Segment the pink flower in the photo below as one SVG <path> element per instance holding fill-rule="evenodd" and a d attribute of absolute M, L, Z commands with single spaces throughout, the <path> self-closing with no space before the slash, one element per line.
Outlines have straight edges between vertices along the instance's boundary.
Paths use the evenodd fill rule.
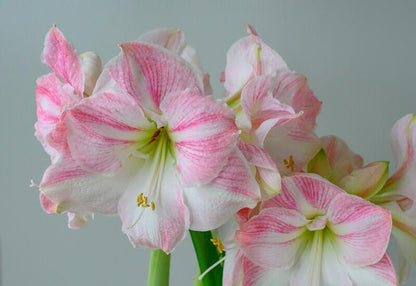
<path fill-rule="evenodd" d="M 358 197 L 349 195 L 334 185 L 319 177 L 305 174 L 292 176 L 283 178 L 281 194 L 264 203 L 259 213 L 247 220 L 236 234 L 236 239 L 242 254 L 233 261 L 235 273 L 243 273 L 242 285 L 336 285 L 396 285 L 395 271 L 386 253 L 391 227 L 391 217 L 389 212 Z"/>
<path fill-rule="evenodd" d="M 252 27 L 248 26 L 249 36 L 238 41 L 229 49 L 227 56 L 227 64 L 223 75 L 224 85 L 226 89 L 226 101 L 236 114 L 236 123 L 241 132 L 240 149 L 248 160 L 256 169 L 256 176 L 261 188 L 263 199 L 267 199 L 275 195 L 279 192 L 281 184 L 279 171 L 285 173 L 303 170 L 306 164 L 320 149 L 320 143 L 318 137 L 313 133 L 316 117 L 319 112 L 321 103 L 314 97 L 313 93 L 308 87 L 304 77 L 296 73 L 290 72 L 286 64 L 280 56 L 260 39 Z"/>
<path fill-rule="evenodd" d="M 392 129 L 391 136 L 391 145 L 393 152 L 395 162 L 397 167 L 396 170 L 387 181 L 382 189 L 377 195 L 374 200 L 391 211 L 393 220 L 393 235 L 397 243 L 402 259 L 403 267 L 400 271 L 401 279 L 405 281 L 408 271 L 405 269 L 411 266 L 416 267 L 416 151 L 416 116 L 413 114 L 408 114 L 396 122 Z"/>
<path fill-rule="evenodd" d="M 67 133 L 65 122 L 66 111 L 79 103 L 82 99 L 91 95 L 102 69 L 100 57 L 95 52 L 86 52 L 78 56 L 76 52 L 58 29 L 54 25 L 46 35 L 44 48 L 42 56 L 46 64 L 54 72 L 41 77 L 37 81 L 36 97 L 37 107 L 37 121 L 35 125 L 35 135 L 42 144 L 46 152 L 50 155 L 53 162 L 57 162 L 64 153 L 69 154 L 66 141 Z M 71 228 L 78 228 L 85 224 L 94 215 L 88 211 L 81 214 L 68 213 L 68 226 Z M 40 202 L 43 209 L 48 213 L 55 213 L 58 209 L 58 203 L 53 202 L 41 193 L 40 196 Z"/>
<path fill-rule="evenodd" d="M 222 103 L 202 94 L 203 83 L 189 64 L 172 52 L 159 46 L 143 43 L 127 43 L 121 45 L 122 54 L 111 61 L 103 71 L 93 96 L 84 100 L 68 112 L 66 119 L 68 130 L 68 142 L 72 157 L 59 165 L 51 166 L 50 176 L 45 175 L 41 189 L 51 201 L 62 201 L 60 195 L 67 198 L 62 208 L 67 211 L 84 207 L 98 213 L 113 213 L 117 210 L 122 220 L 122 228 L 134 245 L 161 249 L 170 253 L 185 234 L 187 229 L 208 230 L 220 226 L 240 208 L 254 205 L 259 198 L 259 190 L 254 178 L 243 157 L 236 147 L 236 129 L 232 112 Z"/>

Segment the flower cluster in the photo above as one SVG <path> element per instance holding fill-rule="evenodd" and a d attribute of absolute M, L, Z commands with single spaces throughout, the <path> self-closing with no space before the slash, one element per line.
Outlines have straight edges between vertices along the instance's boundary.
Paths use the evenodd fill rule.
<path fill-rule="evenodd" d="M 120 44 L 121 52 L 103 67 L 99 56 L 93 52 L 78 54 L 55 25 L 46 36 L 42 59 L 53 72 L 38 79 L 36 92 L 37 110 L 36 135 L 51 158 L 51 165 L 47 168 L 39 185 L 41 206 L 48 213 L 67 213 L 69 228 L 79 228 L 93 218 L 94 214 L 119 215 L 123 231 L 134 246 L 161 249 L 167 253 L 171 253 L 188 231 L 213 231 L 215 237 L 212 241 L 221 253 L 225 249 L 223 285 L 311 285 L 397 285 L 397 281 L 404 278 L 410 265 L 416 266 L 416 156 L 416 115 L 406 115 L 393 126 L 391 140 L 397 171 L 389 177 L 388 162 L 374 162 L 364 166 L 362 157 L 351 151 L 343 140 L 334 136 L 318 137 L 314 131 L 321 104 L 309 87 L 305 76 L 291 70 L 279 54 L 263 42 L 252 27 L 248 27 L 248 36 L 237 41 L 228 51 L 226 67 L 221 77 L 226 91 L 221 100 L 213 98 L 208 74 L 204 71 L 195 50 L 186 43 L 182 32 L 174 29 L 160 29 L 143 34 L 137 41 Z M 391 235 L 395 237 L 402 255 L 402 267 L 398 279 L 386 249 Z"/>

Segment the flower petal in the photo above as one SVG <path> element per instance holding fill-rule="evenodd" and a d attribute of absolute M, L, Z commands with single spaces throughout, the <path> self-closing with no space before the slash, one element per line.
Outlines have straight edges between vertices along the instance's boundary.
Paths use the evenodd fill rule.
<path fill-rule="evenodd" d="M 231 46 L 227 53 L 227 63 L 224 74 L 225 76 L 225 82 L 224 84 L 227 92 L 227 96 L 231 96 L 241 90 L 248 80 L 255 76 L 271 74 L 280 69 L 286 69 L 287 65 L 286 64 L 279 54 L 278 54 L 261 40 L 254 31 L 253 29 L 249 29 L 250 36 L 243 38 L 239 40 Z"/>
<path fill-rule="evenodd" d="M 196 187 L 185 187 L 184 190 L 185 203 L 189 210 L 190 216 L 190 229 L 204 231 L 216 228 L 222 225 L 236 213 L 240 209 L 246 207 L 254 207 L 257 202 L 260 198 L 260 192 L 257 184 L 252 174 L 243 157 L 238 151 L 234 151 L 229 157 L 227 163 L 222 170 L 214 180 L 205 185 Z"/>
<path fill-rule="evenodd" d="M 280 193 L 281 187 L 281 179 L 280 174 L 275 164 L 270 156 L 261 148 L 251 144 L 246 143 L 241 140 L 238 140 L 238 147 L 248 162 L 256 167 L 256 178 L 259 183 L 262 195 L 262 200 L 267 200 Z"/>
<path fill-rule="evenodd" d="M 80 58 L 82 66 L 82 70 L 85 76 L 84 92 L 84 96 L 87 97 L 92 95 L 94 88 L 99 76 L 102 71 L 102 64 L 101 59 L 97 53 L 89 51 L 81 54 Z"/>
<path fill-rule="evenodd" d="M 280 126 L 277 126 L 271 129 L 266 138 L 264 144 L 264 148 L 270 155 L 276 163 L 281 174 L 288 174 L 302 171 L 310 160 L 318 153 L 321 148 L 321 143 L 319 139 L 307 123 L 302 120 L 293 120 Z M 293 160 L 293 164 L 287 163 Z"/>
<path fill-rule="evenodd" d="M 131 160 L 127 162 L 125 168 L 116 173 L 114 177 L 107 177 L 86 171 L 70 156 L 61 156 L 58 161 L 50 166 L 45 172 L 40 185 L 40 190 L 55 207 L 55 212 L 61 213 L 65 211 L 83 214 L 91 212 L 106 214 L 113 214 L 117 212 L 117 203 L 130 177 L 133 175 L 135 167 L 138 163 L 137 160 Z M 47 205 L 43 204 L 44 208 Z"/>
<path fill-rule="evenodd" d="M 68 90 L 60 80 L 53 74 L 49 74 L 42 77 L 37 80 L 36 96 L 37 110 L 37 121 L 35 125 L 35 135 L 42 144 L 48 154 L 54 156 L 58 155 L 58 152 L 50 144 L 48 140 L 48 136 L 54 129 L 60 120 L 62 111 L 66 97 L 69 97 Z"/>
<path fill-rule="evenodd" d="M 243 89 L 241 96 L 241 102 L 243 110 L 250 122 L 248 126 L 249 128 L 249 141 L 256 145 L 262 146 L 265 138 L 272 127 L 280 125 L 297 117 L 293 108 L 288 105 L 280 103 L 277 99 L 273 98 L 271 91 L 272 79 L 271 75 L 258 77 L 250 81 Z"/>
<path fill-rule="evenodd" d="M 345 142 L 341 139 L 335 136 L 325 136 L 321 138 L 322 146 L 326 154 L 330 164 L 332 168 L 332 172 L 331 176 L 330 181 L 336 184 L 339 184 L 340 180 L 344 177 L 349 174 L 356 169 L 362 168 L 363 164 L 363 160 L 361 156 L 351 151 Z"/>
<path fill-rule="evenodd" d="M 389 286 L 394 286 L 398 285 L 396 279 L 395 271 L 391 261 L 386 253 L 379 262 L 373 264 L 366 267 L 361 267 L 355 268 L 351 266 L 348 268 L 349 275 L 355 286 L 356 285 L 366 285 Z"/>
<path fill-rule="evenodd" d="M 55 72 L 57 76 L 61 77 L 65 82 L 70 84 L 75 89 L 76 93 L 81 99 L 83 91 L 84 82 L 84 78 L 81 67 L 81 63 L 75 51 L 70 44 L 64 37 L 62 33 L 54 26 L 53 26 L 46 36 L 44 46 L 43 57 L 46 64 Z"/>
<path fill-rule="evenodd" d="M 68 228 L 73 229 L 78 229 L 84 226 L 88 221 L 93 219 L 94 215 L 93 213 L 87 213 L 82 215 L 74 213 L 69 212 L 67 213 L 68 219 Z"/>
<path fill-rule="evenodd" d="M 170 51 L 154 45 L 143 43 L 125 43 L 121 45 L 122 51 L 122 56 L 116 58 L 108 67 L 111 75 L 119 85 L 122 91 L 132 96 L 144 110 L 158 113 L 160 104 L 167 94 L 180 92 L 188 88 L 191 89 L 202 90 L 197 76 L 189 65 L 177 55 Z"/>
<path fill-rule="evenodd" d="M 345 193 L 341 189 L 322 178 L 316 175 L 310 174 L 299 174 L 282 178 L 282 190 L 281 194 L 265 202 L 263 207 L 280 207 L 297 210 L 306 217 L 313 217 L 324 214 L 335 197 L 339 194 Z"/>
<path fill-rule="evenodd" d="M 161 249 L 167 253 L 172 252 L 176 246 L 184 237 L 189 226 L 189 219 L 182 195 L 182 191 L 175 173 L 174 161 L 172 157 L 168 156 L 164 165 L 160 167 L 163 174 L 155 178 L 153 172 L 154 168 L 149 165 L 156 163 L 151 160 L 147 160 L 141 169 L 139 170 L 122 197 L 119 204 L 118 209 L 122 222 L 122 229 L 128 236 L 134 247 L 148 247 L 156 249 Z M 141 193 L 147 199 L 148 207 L 138 206 L 137 200 Z"/>
<path fill-rule="evenodd" d="M 224 285 L 236 286 L 241 285 L 241 282 L 243 278 L 243 255 L 241 251 L 242 250 L 235 249 L 231 249 L 226 252 L 225 262 L 224 260 L 223 280 L 222 283 Z"/>
<path fill-rule="evenodd" d="M 387 179 L 388 175 L 388 168 L 389 162 L 374 162 L 369 164 L 363 168 L 352 171 L 349 175 L 343 178 L 340 182 L 340 187 L 344 190 L 351 194 L 359 196 L 366 199 L 370 198 L 379 192 L 385 183 Z"/>
<path fill-rule="evenodd" d="M 351 264 L 357 266 L 367 266 L 378 262 L 383 256 L 386 251 L 389 240 L 392 224 L 391 216 L 388 211 L 358 197 L 349 195 L 345 193 L 341 193 L 336 196 L 330 204 L 327 213 L 329 229 L 337 236 L 337 247 L 346 261 Z"/>
<path fill-rule="evenodd" d="M 175 155 L 177 162 L 177 168 L 181 175 L 181 179 L 184 184 L 207 183 L 217 176 L 227 162 L 227 158 L 235 145 L 237 131 L 234 121 L 233 113 L 222 103 L 209 97 L 196 94 L 192 90 L 187 90 L 179 94 L 166 97 L 165 98 L 159 108 L 163 111 L 169 129 L 170 137 L 175 145 L 176 150 Z"/>
<path fill-rule="evenodd" d="M 317 99 L 312 90 L 308 86 L 306 77 L 296 72 L 283 71 L 278 74 L 278 80 L 273 92 L 274 97 L 279 100 L 282 104 L 286 104 L 292 107 L 296 113 L 302 112 L 301 118 L 309 124 L 312 129 L 315 127 L 317 115 L 319 114 L 321 108 L 322 102 Z"/>
<path fill-rule="evenodd" d="M 244 271 L 243 286 L 261 286 L 280 285 L 284 286 L 291 285 L 290 283 L 293 272 L 291 269 L 287 270 L 272 269 L 270 268 L 262 267 L 252 262 L 248 259 L 244 257 L 243 262 Z M 242 284 L 232 284 L 236 286 Z"/>
<path fill-rule="evenodd" d="M 85 99 L 73 109 L 68 112 L 66 117 L 66 121 L 68 128 L 68 142 L 73 156 L 85 169 L 96 172 L 107 173 L 113 173 L 122 166 L 124 160 L 138 148 L 137 144 L 148 137 L 149 141 L 152 135 L 148 130 L 156 127 L 148 121 L 144 115 L 141 109 L 132 98 L 116 90 L 112 91 L 103 90 L 91 97 Z"/>
<path fill-rule="evenodd" d="M 249 259 L 257 264 L 265 267 L 283 269 L 288 269 L 294 265 L 298 251 L 306 241 L 306 236 L 302 235 L 306 230 L 305 226 L 308 222 L 304 216 L 295 210 L 280 208 L 268 208 L 261 211 L 259 215 L 255 216 L 245 224 L 241 230 L 236 232 L 236 239 L 240 245 L 245 255 Z"/>
<path fill-rule="evenodd" d="M 393 127 L 391 135 L 391 144 L 395 161 L 397 166 L 397 170 L 387 181 L 382 191 L 383 194 L 387 193 L 389 195 L 406 197 L 414 201 L 416 201 L 416 154 L 416 115 L 410 113 L 398 121 Z"/>

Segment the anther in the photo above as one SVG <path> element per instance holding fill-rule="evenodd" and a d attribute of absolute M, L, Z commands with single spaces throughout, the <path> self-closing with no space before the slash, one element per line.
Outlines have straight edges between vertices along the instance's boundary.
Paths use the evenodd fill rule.
<path fill-rule="evenodd" d="M 295 163 L 292 155 L 290 155 L 289 158 L 289 160 L 285 159 L 283 161 L 284 164 L 287 169 L 290 169 L 291 172 L 295 171 L 294 170 Z"/>
<path fill-rule="evenodd" d="M 142 193 L 140 193 L 137 197 L 137 207 L 141 207 L 146 208 L 151 207 L 151 208 L 154 212 L 156 205 L 155 207 L 155 203 L 153 201 L 149 204 L 148 200 L 148 196 L 146 196 Z"/>
<path fill-rule="evenodd" d="M 221 239 L 217 238 L 213 238 L 209 240 L 214 244 L 212 245 L 216 246 L 217 250 L 220 254 L 223 253 L 224 247 L 223 243 L 222 243 Z"/>

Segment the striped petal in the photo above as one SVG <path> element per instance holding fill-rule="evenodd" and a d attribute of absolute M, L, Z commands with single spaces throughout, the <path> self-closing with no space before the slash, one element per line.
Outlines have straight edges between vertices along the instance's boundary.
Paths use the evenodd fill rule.
<path fill-rule="evenodd" d="M 187 90 L 179 94 L 175 94 L 165 97 L 160 107 L 166 119 L 171 139 L 174 143 L 178 171 L 184 184 L 202 184 L 207 183 L 217 176 L 227 162 L 227 158 L 235 146 L 237 130 L 234 123 L 233 113 L 222 103 L 209 97 L 203 96 L 190 90 Z"/>
<path fill-rule="evenodd" d="M 386 253 L 380 261 L 372 265 L 366 267 L 356 268 L 349 266 L 348 271 L 349 275 L 355 286 L 356 285 L 366 285 L 389 286 L 394 286 L 398 285 L 396 279 L 395 271 L 392 263 L 390 259 Z"/>
<path fill-rule="evenodd" d="M 294 210 L 279 208 L 267 208 L 260 212 L 260 214 L 254 217 L 245 224 L 241 230 L 236 232 L 236 239 L 240 245 L 244 253 L 250 260 L 259 265 L 266 267 L 282 269 L 288 269 L 294 265 L 299 251 L 304 243 L 306 237 L 301 235 L 307 230 L 305 226 L 308 222 L 306 218 L 301 214 Z"/>
<path fill-rule="evenodd" d="M 273 90 L 274 97 L 282 103 L 291 106 L 295 111 L 297 113 L 301 112 L 303 114 L 300 118 L 309 124 L 312 129 L 316 126 L 316 120 L 321 108 L 322 102 L 317 99 L 312 90 L 308 87 L 307 78 L 297 72 L 283 71 L 277 75 L 278 80 Z"/>
<path fill-rule="evenodd" d="M 260 198 L 260 190 L 248 166 L 243 157 L 238 151 L 234 151 L 229 157 L 225 166 L 215 179 L 203 186 L 184 188 L 185 203 L 189 210 L 190 216 L 190 229 L 204 231 L 216 228 L 222 225 L 228 220 L 240 209 L 247 207 L 254 207 Z"/>
<path fill-rule="evenodd" d="M 67 114 L 66 121 L 68 128 L 68 140 L 72 155 L 83 167 L 91 171 L 105 173 L 113 173 L 121 167 L 125 159 L 139 148 L 138 144 L 143 141 L 149 142 L 153 133 L 149 130 L 155 129 L 155 125 L 150 123 L 146 118 L 141 109 L 132 98 L 116 90 L 112 91 L 103 90 L 91 97 L 85 99 Z"/>
<path fill-rule="evenodd" d="M 180 92 L 188 88 L 190 89 L 201 90 L 201 87 L 198 78 L 191 67 L 182 59 L 177 55 L 161 47 L 144 43 L 125 43 L 121 45 L 122 55 L 116 58 L 108 67 L 110 74 L 118 84 L 123 92 L 133 97 L 143 109 L 147 112 L 159 113 L 159 107 L 164 98 L 168 94 Z"/>
<path fill-rule="evenodd" d="M 270 92 L 273 77 L 270 74 L 265 76 L 257 77 L 249 82 L 244 88 L 241 95 L 241 104 L 244 112 L 249 121 L 248 126 L 248 141 L 259 146 L 263 146 L 264 140 L 272 127 L 283 124 L 297 117 L 293 108 L 288 105 L 280 103 L 277 99 L 273 98 L 271 91 Z M 241 127 L 244 131 L 244 126 Z"/>
<path fill-rule="evenodd" d="M 56 75 L 60 77 L 74 88 L 75 92 L 79 97 L 81 99 L 84 87 L 84 78 L 79 57 L 73 48 L 60 31 L 54 25 L 46 35 L 43 54 L 43 58 L 48 67 L 54 71 Z"/>
<path fill-rule="evenodd" d="M 382 258 L 386 251 L 392 227 L 392 222 L 390 213 L 386 210 L 367 201 L 358 197 L 349 195 L 345 193 L 341 193 L 334 198 L 329 206 L 327 213 L 329 228 L 337 237 L 337 249 L 341 252 L 344 259 L 350 264 L 357 266 L 365 266 L 375 264 Z"/>
<path fill-rule="evenodd" d="M 117 211 L 117 202 L 125 188 L 129 179 L 134 172 L 134 166 L 138 164 L 135 160 L 131 160 L 127 163 L 125 168 L 116 173 L 114 177 L 108 177 L 86 171 L 70 156 L 61 156 L 58 161 L 50 166 L 45 172 L 40 185 L 40 191 L 48 200 L 47 204 L 43 203 L 43 207 L 47 208 L 48 212 L 53 211 L 58 213 L 65 212 L 73 212 L 78 214 L 84 214 L 92 212 L 106 214 L 115 214 Z"/>

